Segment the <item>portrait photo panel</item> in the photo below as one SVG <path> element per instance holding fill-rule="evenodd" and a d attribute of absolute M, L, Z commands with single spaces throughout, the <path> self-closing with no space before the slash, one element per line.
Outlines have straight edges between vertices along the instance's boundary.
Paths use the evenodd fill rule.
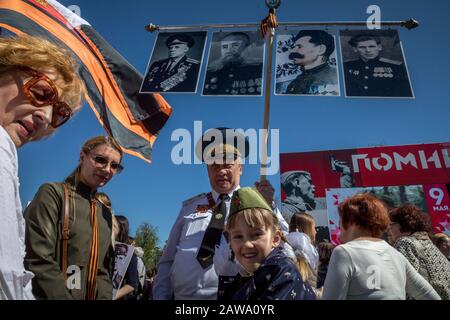
<path fill-rule="evenodd" d="M 145 93 L 163 92 L 164 93 L 196 93 L 197 87 L 204 51 L 207 33 L 205 30 L 200 32 L 175 32 L 159 33 L 152 53 L 147 68 L 140 92 Z"/>
<path fill-rule="evenodd" d="M 316 30 L 295 29 L 282 31 L 276 36 L 276 56 L 275 79 L 275 95 L 297 95 L 320 96 L 340 96 L 339 81 L 336 54 L 335 36 L 326 30 Z"/>
<path fill-rule="evenodd" d="M 264 41 L 259 31 L 242 31 L 222 32 L 213 32 L 202 94 L 206 96 L 261 96 L 263 91 Z"/>
<path fill-rule="evenodd" d="M 390 30 L 341 30 L 340 35 L 341 53 L 345 86 L 345 92 L 347 97 L 401 98 L 414 98 L 414 95 L 398 31 L 389 29 Z"/>

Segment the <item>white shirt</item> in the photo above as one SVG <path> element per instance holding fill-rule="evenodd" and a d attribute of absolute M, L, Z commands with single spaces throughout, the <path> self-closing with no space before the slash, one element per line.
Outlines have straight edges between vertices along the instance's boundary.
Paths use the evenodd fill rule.
<path fill-rule="evenodd" d="M 218 275 L 213 265 L 204 270 L 197 259 L 197 253 L 201 245 L 204 235 L 212 216 L 212 208 L 204 212 L 197 210 L 198 206 L 203 206 L 208 205 L 207 194 L 204 193 L 183 202 L 183 206 L 177 219 L 171 230 L 168 241 L 158 265 L 158 272 L 155 278 L 153 289 L 153 295 L 155 300 L 165 300 L 172 299 L 172 294 L 176 300 L 213 300 L 217 299 L 218 282 Z M 231 199 L 233 192 L 239 188 L 239 186 L 229 193 L 230 199 L 226 202 L 227 208 L 227 213 L 229 212 Z M 220 195 L 216 192 L 212 191 L 213 200 L 217 203 Z M 220 246 L 229 247 L 222 235 Z M 234 268 L 236 263 L 226 264 L 225 268 Z M 281 224 L 287 229 L 287 224 L 283 219 Z M 217 249 L 214 258 L 214 265 L 216 262 Z M 281 214 L 278 217 L 282 219 Z"/>
<path fill-rule="evenodd" d="M 389 300 L 406 299 L 406 293 L 415 299 L 432 300 L 440 300 L 439 296 L 427 281 L 415 270 L 404 256 L 384 241 L 354 240 L 335 248 L 332 254 L 324 286 L 323 300 L 376 300 L 385 299 Z"/>
<path fill-rule="evenodd" d="M 34 277 L 32 273 L 24 269 L 25 245 L 25 222 L 23 216 L 19 193 L 18 168 L 18 164 L 16 147 L 4 128 L 0 126 L 0 300 L 23 300 L 34 299 L 31 290 L 31 279 Z"/>
<path fill-rule="evenodd" d="M 138 275 L 138 279 L 141 285 L 141 289 L 142 288 L 144 287 L 146 270 L 145 265 L 142 259 L 143 258 L 137 257 L 137 265 Z"/>

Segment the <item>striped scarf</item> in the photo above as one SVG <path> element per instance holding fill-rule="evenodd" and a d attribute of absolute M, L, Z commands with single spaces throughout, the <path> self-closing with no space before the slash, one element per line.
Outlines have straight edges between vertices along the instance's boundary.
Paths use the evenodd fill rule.
<path fill-rule="evenodd" d="M 99 234 L 97 216 L 97 209 L 95 200 L 91 200 L 90 213 L 91 213 L 90 220 L 91 220 L 92 232 L 90 251 L 90 255 L 88 268 L 87 283 L 87 300 L 95 300 L 96 294 L 96 282 L 98 266 L 99 246 Z"/>

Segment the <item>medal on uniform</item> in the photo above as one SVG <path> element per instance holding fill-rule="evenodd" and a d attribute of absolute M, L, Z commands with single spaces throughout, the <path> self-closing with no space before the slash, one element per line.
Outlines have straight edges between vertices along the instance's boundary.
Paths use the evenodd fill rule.
<path fill-rule="evenodd" d="M 197 205 L 196 211 L 194 212 L 199 213 L 205 213 L 210 209 L 209 205 Z"/>
<path fill-rule="evenodd" d="M 206 195 L 208 200 L 208 204 L 197 205 L 196 211 L 194 212 L 199 213 L 205 213 L 209 210 L 215 207 L 215 201 L 214 201 L 211 193 L 209 193 Z"/>

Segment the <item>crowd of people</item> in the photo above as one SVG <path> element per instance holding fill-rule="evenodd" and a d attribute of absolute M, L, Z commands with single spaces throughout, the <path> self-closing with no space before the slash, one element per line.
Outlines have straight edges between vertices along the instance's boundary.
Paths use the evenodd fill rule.
<path fill-rule="evenodd" d="M 172 299 L 235 300 L 396 299 L 450 299 L 450 285 L 449 238 L 444 234 L 432 235 L 428 215 L 419 208 L 408 204 L 391 210 L 380 200 L 369 194 L 359 194 L 345 200 L 339 206 L 341 244 L 335 248 L 330 242 L 316 243 L 316 226 L 313 217 L 304 211 L 295 212 L 288 223 L 281 214 L 274 199 L 274 187 L 266 180 L 260 180 L 251 187 L 240 187 L 240 178 L 243 173 L 242 160 L 249 155 L 249 145 L 245 137 L 227 128 L 212 129 L 204 135 L 221 137 L 214 140 L 200 139 L 197 151 L 205 164 L 211 189 L 183 202 L 156 269 L 145 270 L 143 251 L 129 234 L 129 222 L 125 216 L 114 214 L 110 198 L 99 190 L 122 170 L 122 149 L 113 138 L 101 136 L 88 139 L 81 148 L 77 167 L 61 183 L 43 183 L 23 214 L 20 202 L 17 163 L 17 148 L 51 134 L 79 109 L 85 89 L 76 72 L 75 62 L 66 51 L 43 39 L 26 36 L 0 38 L 0 215 L 0 300 L 42 299 L 113 300 L 168 300 Z"/>

